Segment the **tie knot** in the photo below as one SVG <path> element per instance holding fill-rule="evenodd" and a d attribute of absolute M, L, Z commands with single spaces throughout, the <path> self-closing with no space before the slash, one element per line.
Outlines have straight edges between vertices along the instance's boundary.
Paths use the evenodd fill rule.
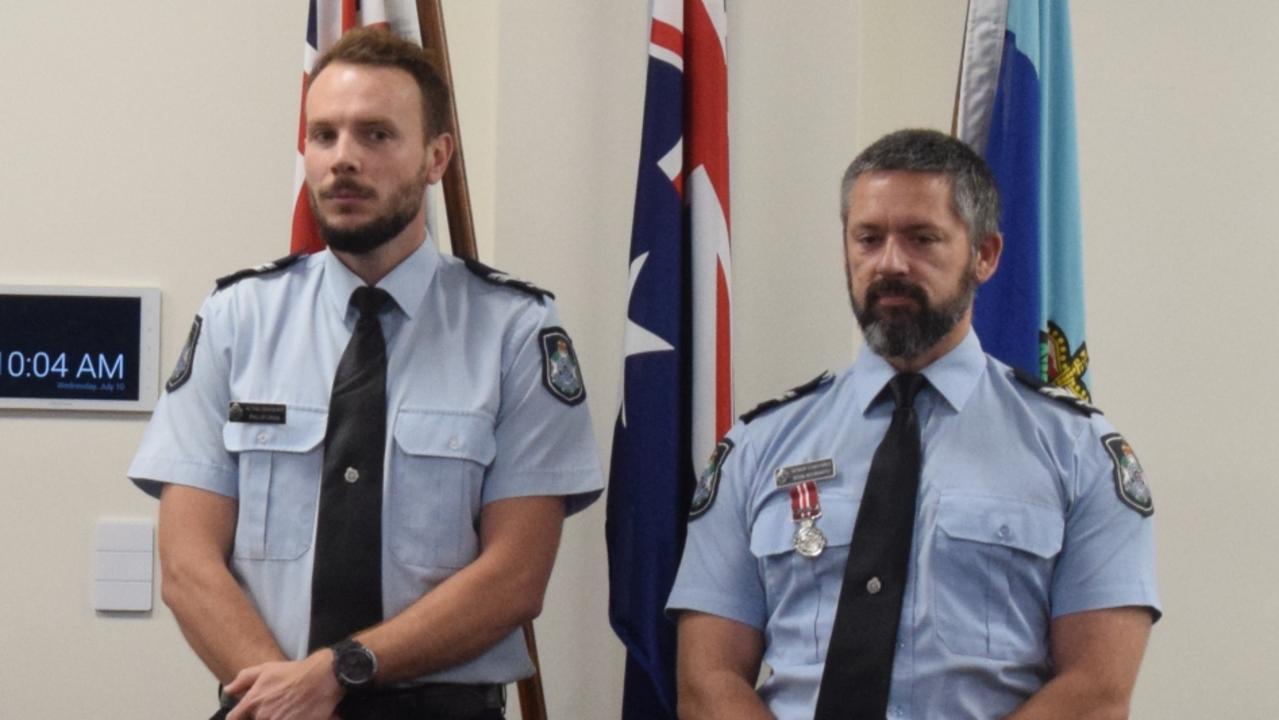
<path fill-rule="evenodd" d="M 384 289 L 366 286 L 361 286 L 352 293 L 350 303 L 361 313 L 361 317 L 375 317 L 391 299 L 390 295 Z"/>
<path fill-rule="evenodd" d="M 888 386 L 893 396 L 896 408 L 912 407 L 914 399 L 920 390 L 927 384 L 927 380 L 922 374 L 914 373 L 899 373 L 890 380 Z"/>

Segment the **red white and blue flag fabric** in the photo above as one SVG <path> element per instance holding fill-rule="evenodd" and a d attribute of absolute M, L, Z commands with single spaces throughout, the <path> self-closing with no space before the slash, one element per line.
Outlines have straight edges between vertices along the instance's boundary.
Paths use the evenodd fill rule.
<path fill-rule="evenodd" d="M 1085 343 L 1081 224 L 1069 10 L 1067 0 L 970 0 L 956 112 L 956 134 L 985 157 L 997 179 L 1003 204 L 1000 225 L 1005 240 L 999 271 L 978 293 L 973 322 L 985 349 L 1009 365 L 1034 373 L 1089 400 L 1087 385 L 1088 357 Z"/>
<path fill-rule="evenodd" d="M 651 11 L 646 96 L 631 246 L 622 402 L 614 433 L 607 507 L 611 625 L 628 650 L 622 716 L 625 720 L 675 719 L 675 629 L 663 612 L 682 551 L 687 514 L 697 472 L 732 423 L 731 343 L 726 31 L 727 17 L 723 0 L 653 0 Z"/>
<path fill-rule="evenodd" d="M 388 28 L 402 36 L 420 43 L 420 32 L 415 4 L 410 0 L 310 0 L 303 61 L 302 106 L 299 113 L 299 127 L 294 182 L 295 203 L 292 223 L 291 252 L 317 252 L 325 247 L 319 237 L 311 211 L 309 197 L 305 189 L 305 171 L 303 159 L 305 132 L 305 91 L 314 62 L 347 31 L 355 27 L 376 26 Z"/>

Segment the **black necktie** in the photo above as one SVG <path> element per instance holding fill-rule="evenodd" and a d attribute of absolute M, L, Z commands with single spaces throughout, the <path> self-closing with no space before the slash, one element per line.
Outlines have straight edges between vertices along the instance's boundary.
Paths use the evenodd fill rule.
<path fill-rule="evenodd" d="M 350 303 L 361 312 L 353 334 L 340 360 L 333 382 L 325 440 L 313 569 L 310 638 L 310 649 L 326 647 L 383 620 L 381 581 L 381 524 L 384 450 L 386 438 L 386 395 L 387 353 L 377 313 L 392 299 L 385 290 L 362 286 L 353 292 Z"/>
<path fill-rule="evenodd" d="M 927 381 L 921 374 L 903 373 L 893 377 L 888 386 L 896 402 L 891 423 L 872 460 L 851 543 L 818 697 L 815 720 L 883 720 L 887 708 L 897 634 L 909 564 L 922 455 L 918 419 L 913 406 L 914 397 Z"/>

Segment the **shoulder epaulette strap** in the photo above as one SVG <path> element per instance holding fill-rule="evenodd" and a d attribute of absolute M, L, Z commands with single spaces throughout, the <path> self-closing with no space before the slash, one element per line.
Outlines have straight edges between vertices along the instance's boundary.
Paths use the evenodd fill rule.
<path fill-rule="evenodd" d="M 215 281 L 217 290 L 223 289 L 249 277 L 259 276 L 285 269 L 307 255 L 307 253 L 295 253 L 273 261 L 250 268 L 244 269 L 220 278 Z"/>
<path fill-rule="evenodd" d="M 1013 376 L 1020 382 L 1033 389 L 1040 394 L 1070 407 L 1076 411 L 1086 415 L 1101 414 L 1101 410 L 1080 398 L 1068 389 L 1049 383 L 1036 376 L 1019 369 L 1013 369 Z"/>
<path fill-rule="evenodd" d="M 823 371 L 819 376 L 803 384 L 789 390 L 780 396 L 763 402 L 747 412 L 738 417 L 744 423 L 748 423 L 769 410 L 791 402 L 811 393 L 823 385 L 833 380 L 833 376 L 827 371 Z"/>
<path fill-rule="evenodd" d="M 488 282 L 518 290 L 539 298 L 547 297 L 554 299 L 554 294 L 527 281 L 520 279 L 501 271 L 488 266 L 474 259 L 464 258 L 463 260 L 468 270 Z"/>

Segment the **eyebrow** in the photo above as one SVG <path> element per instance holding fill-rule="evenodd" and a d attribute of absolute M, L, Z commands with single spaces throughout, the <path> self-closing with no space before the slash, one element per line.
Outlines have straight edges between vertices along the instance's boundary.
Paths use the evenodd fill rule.
<path fill-rule="evenodd" d="M 942 228 L 938 225 L 925 222 L 913 223 L 900 228 L 901 231 L 907 232 L 930 231 L 941 232 Z M 879 231 L 884 229 L 884 225 L 877 223 L 862 222 L 849 224 L 851 229 L 860 230 L 870 230 Z"/>

